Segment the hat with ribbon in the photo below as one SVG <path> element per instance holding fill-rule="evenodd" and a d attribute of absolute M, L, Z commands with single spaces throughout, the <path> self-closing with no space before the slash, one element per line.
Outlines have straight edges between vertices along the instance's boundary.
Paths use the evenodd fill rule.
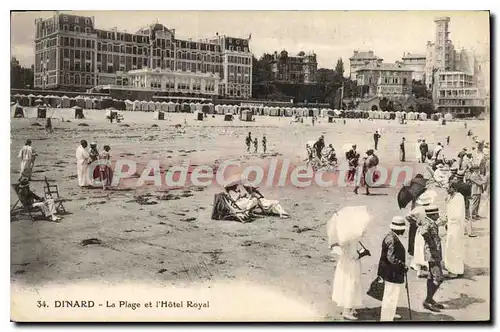
<path fill-rule="evenodd" d="M 430 216 L 432 215 L 439 214 L 439 208 L 435 205 L 428 205 L 430 206 L 426 206 L 425 210 L 426 216 Z"/>
<path fill-rule="evenodd" d="M 405 224 L 405 218 L 404 218 L 400 216 L 394 216 L 391 223 L 390 229 L 395 230 L 404 230 L 406 229 Z"/>

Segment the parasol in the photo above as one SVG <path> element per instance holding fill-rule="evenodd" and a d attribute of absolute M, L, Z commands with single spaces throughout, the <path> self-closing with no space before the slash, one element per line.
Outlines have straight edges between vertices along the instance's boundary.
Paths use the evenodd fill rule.
<path fill-rule="evenodd" d="M 423 178 L 415 178 L 410 181 L 410 184 L 402 187 L 399 192 L 397 197 L 398 205 L 400 209 L 404 208 L 412 201 L 417 199 L 421 194 L 425 192 L 426 188 L 426 184 L 427 180 Z"/>
<path fill-rule="evenodd" d="M 371 220 L 371 217 L 367 210 L 366 206 L 348 206 L 350 207 L 345 207 L 333 215 L 327 224 L 327 229 L 328 241 L 330 246 L 337 244 L 341 245 L 351 241 L 359 241 Z"/>

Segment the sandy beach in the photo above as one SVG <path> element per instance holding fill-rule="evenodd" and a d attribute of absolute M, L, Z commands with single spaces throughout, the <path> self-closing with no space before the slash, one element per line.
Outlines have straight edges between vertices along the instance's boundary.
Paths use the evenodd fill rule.
<path fill-rule="evenodd" d="M 399 188 L 373 188 L 374 196 L 354 195 L 352 187 L 260 188 L 266 198 L 279 200 L 292 218 L 266 217 L 244 224 L 232 221 L 210 220 L 214 195 L 222 189 L 214 185 L 203 188 L 187 187 L 166 191 L 150 186 L 103 191 L 99 189 L 81 189 L 77 186 L 75 152 L 80 140 L 95 141 L 100 151 L 104 144 L 110 145 L 113 159 L 130 158 L 145 164 L 152 159 L 159 159 L 163 167 L 179 165 L 188 158 L 193 165 L 215 165 L 223 160 L 236 159 L 247 165 L 265 164 L 272 158 L 287 158 L 297 165 L 304 164 L 306 142 L 324 134 L 326 144 L 332 143 L 339 157 L 343 159 L 342 145 L 357 143 L 360 153 L 373 147 L 372 133 L 378 129 L 382 135 L 377 153 L 383 167 L 399 166 L 399 144 L 402 136 L 406 137 L 407 164 L 418 172 L 422 167 L 414 155 L 416 139 L 424 137 L 432 147 L 438 142 L 445 144 L 445 156 L 454 157 L 464 146 L 471 147 L 462 121 L 450 122 L 444 126 L 434 121 L 409 121 L 404 126 L 395 121 L 347 119 L 347 123 L 329 123 L 323 118 L 314 127 L 306 117 L 304 124 L 290 124 L 290 118 L 258 116 L 255 122 L 225 122 L 220 114 L 197 122 L 192 114 L 169 114 L 166 121 L 155 121 L 154 113 L 124 112 L 125 119 L 121 124 L 105 122 L 103 113 L 87 112 L 87 119 L 62 122 L 60 118 L 53 119 L 54 133 L 45 133 L 45 119 L 11 119 L 11 184 L 19 177 L 19 160 L 16 155 L 26 139 L 31 139 L 37 154 L 31 187 L 42 196 L 44 176 L 58 185 L 61 195 L 71 200 L 64 204 L 68 213 L 58 224 L 42 220 L 31 221 L 28 216 L 14 215 L 11 220 L 11 281 L 15 287 L 39 287 L 98 282 L 147 284 L 156 287 L 200 285 L 207 289 L 213 284 L 240 282 L 268 288 L 310 309 L 316 321 L 341 320 L 341 310 L 330 300 L 336 259 L 327 248 L 325 224 L 336 210 L 348 205 L 366 205 L 374 217 L 362 241 L 373 255 L 362 259 L 362 280 L 365 292 L 376 274 L 381 242 L 394 215 L 406 215 L 410 208 L 399 210 L 396 198 Z M 484 320 L 490 318 L 490 231 L 489 206 L 484 198 L 479 214 L 488 217 L 474 222 L 477 238 L 465 238 L 466 253 L 464 278 L 445 281 L 435 297 L 449 308 L 438 314 L 431 313 L 422 307 L 426 287 L 424 279 L 418 279 L 414 271 L 409 273 L 412 320 Z M 378 320 L 381 303 L 364 296 L 366 308 L 359 311 L 360 320 Z M 481 139 L 489 140 L 489 124 L 485 121 L 467 121 L 468 127 Z M 259 139 L 259 153 L 247 153 L 244 139 L 248 132 Z M 398 313 L 409 320 L 406 296 L 401 295 Z M 186 118 L 186 133 L 179 133 L 172 125 L 183 124 Z M 266 134 L 268 154 L 262 154 L 261 140 Z M 97 238 L 97 244 L 82 245 L 83 240 Z M 142 205 L 139 195 L 157 203 Z M 299 321 L 313 319 L 304 310 L 304 317 L 296 316 Z M 269 311 L 269 318 L 277 321 L 279 314 Z M 11 207 L 18 198 L 11 189 Z M 446 136 L 451 138 L 450 146 L 446 146 Z"/>

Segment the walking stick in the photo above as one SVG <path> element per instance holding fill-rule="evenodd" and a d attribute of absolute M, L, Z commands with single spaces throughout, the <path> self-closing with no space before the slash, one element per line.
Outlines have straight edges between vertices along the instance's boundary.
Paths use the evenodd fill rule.
<path fill-rule="evenodd" d="M 407 294 L 408 306 L 409 315 L 409 319 L 412 320 L 411 310 L 410 299 L 408 283 L 407 274 L 405 271 L 405 286 Z"/>

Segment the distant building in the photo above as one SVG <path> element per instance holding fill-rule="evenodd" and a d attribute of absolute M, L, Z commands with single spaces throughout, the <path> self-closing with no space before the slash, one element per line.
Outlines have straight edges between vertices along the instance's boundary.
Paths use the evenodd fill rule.
<path fill-rule="evenodd" d="M 459 116 L 475 115 L 481 112 L 489 103 L 489 98 L 484 85 L 486 78 L 482 73 L 481 66 L 473 53 L 464 49 L 457 51 L 455 50 L 452 42 L 449 38 L 449 25 L 450 19 L 447 17 L 439 17 L 434 20 L 436 25 L 435 36 L 435 42 L 427 41 L 427 47 L 425 73 L 425 83 L 432 92 L 434 107 L 439 111 L 445 113 L 450 112 Z"/>
<path fill-rule="evenodd" d="M 412 79 L 416 81 L 424 81 L 426 62 L 426 54 L 421 54 L 403 53 L 402 61 L 405 67 L 413 71 Z"/>
<path fill-rule="evenodd" d="M 249 39 L 235 38 L 218 35 L 208 41 L 180 40 L 175 37 L 175 29 L 169 29 L 158 23 L 152 24 L 133 33 L 123 31 L 95 29 L 94 17 L 80 16 L 56 12 L 50 19 L 36 19 L 34 87 L 44 89 L 59 89 L 83 91 L 100 85 L 112 85 L 119 81 L 117 74 L 132 71 L 131 77 L 143 76 L 143 81 L 153 84 L 160 73 L 165 80 L 161 80 L 160 88 L 149 85 L 140 88 L 154 90 L 166 94 L 170 92 L 185 91 L 184 84 L 188 84 L 190 93 L 202 94 L 197 88 L 204 81 L 213 81 L 210 77 L 219 76 L 218 88 L 204 92 L 214 95 L 221 94 L 226 97 L 251 98 L 252 56 L 249 49 Z M 166 84 L 174 77 L 174 85 Z"/>
<path fill-rule="evenodd" d="M 480 91 L 475 85 L 474 78 L 473 76 L 460 71 L 460 72 L 438 72 L 437 89 L 437 107 L 440 112 L 448 113 L 452 113 L 456 115 L 466 116 L 476 112 L 474 110 L 479 108 L 481 109 L 485 107 L 484 98 L 482 98 Z"/>
<path fill-rule="evenodd" d="M 375 64 L 370 64 L 357 69 L 356 74 L 357 84 L 360 94 L 363 98 L 377 97 L 381 98 L 383 97 L 396 99 L 409 97 L 411 95 L 412 83 L 412 70 L 407 68 L 401 63 L 392 64 L 388 63 L 377 63 Z"/>
<path fill-rule="evenodd" d="M 312 53 L 299 52 L 297 56 L 289 56 L 287 51 L 283 50 L 278 55 L 278 52 L 274 52 L 271 64 L 272 76 L 274 81 L 298 84 L 305 84 L 314 83 L 317 69 L 317 63 L 316 54 Z"/>
<path fill-rule="evenodd" d="M 361 51 L 355 50 L 352 56 L 349 58 L 350 62 L 350 76 L 351 80 L 356 80 L 356 73 L 357 69 L 371 64 L 373 65 L 384 62 L 382 58 L 376 56 L 372 50 L 368 51 Z"/>

